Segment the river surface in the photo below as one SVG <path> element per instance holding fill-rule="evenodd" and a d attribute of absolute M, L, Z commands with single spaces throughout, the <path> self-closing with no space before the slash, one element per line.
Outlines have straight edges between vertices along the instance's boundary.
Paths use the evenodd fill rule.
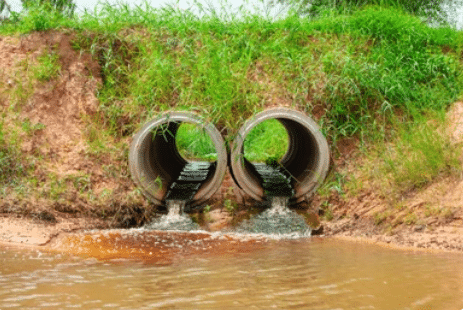
<path fill-rule="evenodd" d="M 100 261 L 95 259 L 33 250 L 20 250 L 0 246 L 0 309 L 196 309 L 463 309 L 463 255 L 450 253 L 432 253 L 397 250 L 372 245 L 319 238 L 307 238 L 296 240 L 270 240 L 240 250 L 217 253 L 176 254 L 167 261 L 119 260 Z"/>

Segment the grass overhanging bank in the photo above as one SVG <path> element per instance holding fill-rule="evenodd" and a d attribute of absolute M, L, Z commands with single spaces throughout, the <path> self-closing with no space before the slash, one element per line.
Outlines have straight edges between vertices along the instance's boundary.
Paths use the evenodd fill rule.
<path fill-rule="evenodd" d="M 164 9 L 116 7 L 106 5 L 94 13 L 72 18 L 36 6 L 1 23 L 0 28 L 2 48 L 21 57 L 3 57 L 0 73 L 1 114 L 0 123 L 0 209 L 2 213 L 25 215 L 52 221 L 61 216 L 90 216 L 104 219 L 107 226 L 129 227 L 142 225 L 156 213 L 131 182 L 127 167 L 128 148 L 132 134 L 157 113 L 170 110 L 184 110 L 197 112 L 219 128 L 229 142 L 246 119 L 267 107 L 286 106 L 305 112 L 317 121 L 331 144 L 336 164 L 324 187 L 320 189 L 314 201 L 320 205 L 325 220 L 351 216 L 347 202 L 355 196 L 371 192 L 383 206 L 366 214 L 380 227 L 392 231 L 400 225 L 420 224 L 433 214 L 440 214 L 448 220 L 460 210 L 417 212 L 410 208 L 394 212 L 410 198 L 440 178 L 461 178 L 461 144 L 453 143 L 446 133 L 446 114 L 451 104 L 462 96 L 462 32 L 449 27 L 431 28 L 418 18 L 393 7 L 366 6 L 348 14 L 332 13 L 313 19 L 292 15 L 276 20 L 250 15 L 225 21 L 214 14 L 198 18 L 194 14 L 169 7 Z M 284 132 L 279 141 L 268 141 L 257 135 L 247 156 L 258 161 L 281 157 L 285 150 L 280 148 L 267 152 L 269 145 L 286 145 Z M 211 155 L 207 142 L 190 143 L 198 134 L 193 130 L 184 130 L 180 142 L 189 156 L 208 159 Z M 61 107 L 66 102 L 73 103 L 72 118 L 49 119 L 50 98 L 57 98 L 56 105 Z M 227 188 L 222 207 L 236 218 L 243 209 Z M 279 132 L 278 124 L 270 123 L 258 130 L 264 132 Z M 65 130 L 61 142 L 53 143 L 54 133 Z M 353 146 L 363 156 L 352 158 L 347 155 Z M 86 85 L 80 92 L 72 94 L 73 85 Z M 55 124 L 65 120 L 70 122 L 68 129 Z M 201 213 L 198 217 L 207 222 L 209 217 Z M 61 112 L 69 113 L 71 106 Z"/>

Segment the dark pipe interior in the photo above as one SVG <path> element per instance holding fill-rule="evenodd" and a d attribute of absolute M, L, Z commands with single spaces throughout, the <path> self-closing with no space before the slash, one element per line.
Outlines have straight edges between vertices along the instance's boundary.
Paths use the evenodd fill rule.
<path fill-rule="evenodd" d="M 281 160 L 280 163 L 288 172 L 292 177 L 292 185 L 295 186 L 297 182 L 301 182 L 314 171 L 315 167 L 318 165 L 319 157 L 318 147 L 314 138 L 310 131 L 301 124 L 292 120 L 284 119 L 278 119 L 285 127 L 288 133 L 289 139 L 289 144 L 288 151 Z"/>
<path fill-rule="evenodd" d="M 288 136 L 288 150 L 278 163 L 283 167 L 284 174 L 285 174 L 291 177 L 291 186 L 297 187 L 298 182 L 302 182 L 306 178 L 311 175 L 318 163 L 320 155 L 318 149 L 315 138 L 313 136 L 310 131 L 301 124 L 293 120 L 282 118 L 276 118 L 286 129 Z M 262 180 L 259 176 L 253 164 L 243 157 L 244 165 L 247 176 L 253 183 L 262 185 Z"/>
<path fill-rule="evenodd" d="M 163 200 L 171 185 L 179 176 L 182 170 L 188 162 L 181 156 L 176 146 L 175 138 L 179 127 L 182 123 L 178 122 L 171 122 L 160 126 L 145 138 L 142 145 L 146 147 L 147 156 L 144 156 L 143 166 L 148 179 L 153 180 L 159 179 L 162 183 L 160 190 Z M 210 171 L 206 180 L 202 185 L 203 186 L 209 182 L 214 174 L 216 165 L 212 164 Z"/>
<path fill-rule="evenodd" d="M 151 131 L 151 133 L 146 135 L 140 145 L 140 150 L 138 153 L 141 158 L 141 166 L 144 172 L 146 180 L 150 183 L 159 180 L 163 183 L 159 192 L 164 196 L 169 186 L 178 175 L 186 163 L 186 162 L 179 154 L 175 146 L 175 135 L 179 125 L 178 123 L 173 122 L 163 125 Z"/>

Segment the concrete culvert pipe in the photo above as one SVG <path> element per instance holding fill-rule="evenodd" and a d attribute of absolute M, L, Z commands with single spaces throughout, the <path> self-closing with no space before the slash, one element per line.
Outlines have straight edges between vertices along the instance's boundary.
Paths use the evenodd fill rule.
<path fill-rule="evenodd" d="M 203 179 L 198 182 L 194 196 L 187 199 L 190 206 L 197 206 L 208 200 L 221 186 L 227 167 L 227 153 L 222 136 L 215 126 L 206 122 L 194 113 L 186 112 L 171 112 L 163 114 L 147 123 L 142 129 L 135 134 L 130 148 L 129 159 L 129 166 L 132 178 L 141 189 L 144 195 L 153 203 L 158 206 L 166 204 L 166 197 L 170 192 L 174 182 L 178 182 L 185 167 L 198 167 L 208 163 L 191 161 L 182 157 L 176 145 L 177 131 L 182 123 L 194 124 L 206 133 L 214 145 L 217 156 L 216 162 L 211 163 Z"/>
<path fill-rule="evenodd" d="M 288 175 L 288 179 L 292 190 L 292 202 L 300 202 L 309 197 L 324 180 L 329 169 L 330 155 L 328 144 L 316 123 L 309 117 L 301 112 L 286 108 L 272 108 L 257 114 L 246 122 L 240 129 L 231 147 L 230 164 L 233 177 L 238 186 L 247 194 L 257 201 L 261 201 L 267 198 L 268 193 L 264 189 L 262 176 L 256 171 L 263 167 L 258 168 L 258 164 L 249 162 L 244 155 L 244 145 L 247 135 L 258 125 L 266 120 L 276 119 L 285 127 L 288 137 L 288 148 L 285 155 L 278 162 L 279 169 Z"/>

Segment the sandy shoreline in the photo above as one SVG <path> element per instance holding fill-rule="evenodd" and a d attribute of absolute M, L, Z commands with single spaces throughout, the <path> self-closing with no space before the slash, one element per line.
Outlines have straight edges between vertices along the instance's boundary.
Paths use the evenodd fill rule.
<path fill-rule="evenodd" d="M 328 237 L 332 237 L 345 240 L 378 244 L 389 248 L 409 250 L 430 251 L 463 252 L 463 227 L 454 223 L 439 226 L 427 227 L 426 225 L 409 227 L 405 226 L 391 233 L 384 233 L 384 229 L 366 221 L 341 220 L 331 223 L 324 223 L 325 235 Z"/>
<path fill-rule="evenodd" d="M 463 252 L 463 228 L 455 226 L 441 226 L 432 231 L 420 231 L 404 230 L 391 235 L 381 234 L 375 231 L 375 227 L 364 223 L 353 229 L 354 222 L 345 221 L 325 222 L 323 226 L 324 233 L 314 237 L 319 238 L 332 238 L 352 242 L 372 244 L 396 250 L 436 252 Z M 50 247 L 50 243 L 57 238 L 67 235 L 79 234 L 90 230 L 94 233 L 99 233 L 103 234 L 109 231 L 117 231 L 123 233 L 129 230 L 124 229 L 110 230 L 94 230 L 98 224 L 93 220 L 80 218 L 64 219 L 55 224 L 50 224 L 26 218 L 0 217 L 0 246 L 17 248 L 49 250 L 60 252 L 73 252 L 64 248 Z M 345 227 L 350 227 L 349 231 Z"/>

